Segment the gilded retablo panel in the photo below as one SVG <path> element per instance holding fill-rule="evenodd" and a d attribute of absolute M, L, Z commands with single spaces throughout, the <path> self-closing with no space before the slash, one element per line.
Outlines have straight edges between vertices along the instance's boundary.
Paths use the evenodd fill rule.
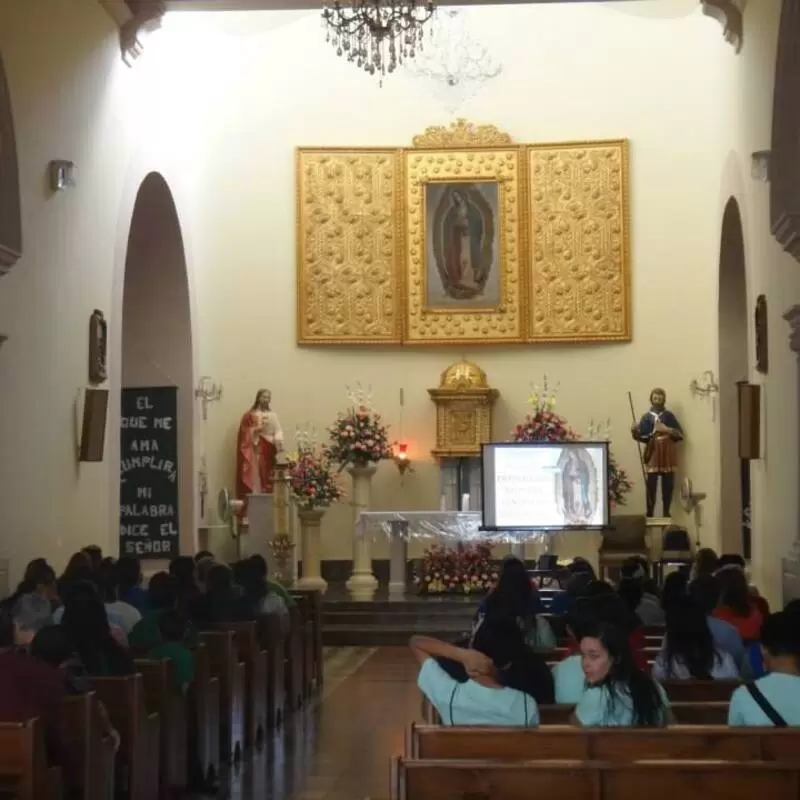
<path fill-rule="evenodd" d="M 530 339 L 536 341 L 578 341 L 629 340 L 631 336 L 629 307 L 627 143 L 623 141 L 528 146 L 527 151 L 530 209 Z"/>
<path fill-rule="evenodd" d="M 300 149 L 297 155 L 298 187 L 298 342 L 306 344 L 345 343 L 399 343 L 401 339 L 401 303 L 396 265 L 397 245 L 397 150 L 340 150 Z"/>
<path fill-rule="evenodd" d="M 503 343 L 523 341 L 525 333 L 522 284 L 524 220 L 520 216 L 520 147 L 429 150 L 405 150 L 405 227 L 406 231 L 405 282 L 405 337 L 409 343 Z"/>

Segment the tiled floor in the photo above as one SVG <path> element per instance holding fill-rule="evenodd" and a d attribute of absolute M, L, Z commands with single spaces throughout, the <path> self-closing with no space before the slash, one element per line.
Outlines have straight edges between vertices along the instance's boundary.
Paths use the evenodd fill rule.
<path fill-rule="evenodd" d="M 405 732 L 409 723 L 420 718 L 420 700 L 415 681 L 417 668 L 407 648 L 333 648 L 325 653 L 325 684 L 322 697 L 302 712 L 291 717 L 284 731 L 270 740 L 262 752 L 247 756 L 241 768 L 232 775 L 229 784 L 231 800 L 383 800 L 389 797 L 391 756 L 402 752 Z"/>

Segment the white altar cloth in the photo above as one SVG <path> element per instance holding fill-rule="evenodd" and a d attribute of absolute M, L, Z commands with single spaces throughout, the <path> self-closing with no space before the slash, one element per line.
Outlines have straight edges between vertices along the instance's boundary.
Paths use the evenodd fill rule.
<path fill-rule="evenodd" d="M 504 531 L 482 530 L 482 513 L 467 511 L 365 511 L 360 514 L 356 524 L 356 537 L 371 536 L 374 540 L 380 532 L 392 538 L 415 539 L 443 538 L 463 542 L 481 541 L 495 543 L 511 543 L 529 541 L 540 541 L 549 536 L 550 532 L 538 530 Z"/>

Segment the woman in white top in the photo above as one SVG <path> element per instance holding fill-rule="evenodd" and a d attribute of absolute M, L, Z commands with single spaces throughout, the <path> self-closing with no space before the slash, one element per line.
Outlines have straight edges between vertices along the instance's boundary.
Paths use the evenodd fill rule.
<path fill-rule="evenodd" d="M 681 596 L 670 603 L 666 610 L 666 632 L 661 650 L 653 666 L 652 675 L 658 680 L 670 679 L 685 680 L 734 680 L 740 677 L 738 668 L 730 654 L 717 648 L 707 621 L 704 609 L 689 596 Z"/>

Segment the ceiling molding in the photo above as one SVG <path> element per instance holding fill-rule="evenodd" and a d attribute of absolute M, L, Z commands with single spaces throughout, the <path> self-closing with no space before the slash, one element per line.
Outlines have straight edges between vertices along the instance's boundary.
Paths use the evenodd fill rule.
<path fill-rule="evenodd" d="M 800 262 L 800 107 L 797 102 L 797 87 L 800 74 L 800 0 L 784 0 L 779 27 L 773 103 L 770 198 L 770 221 L 772 233 L 782 247 Z"/>
<path fill-rule="evenodd" d="M 120 47 L 123 60 L 130 65 L 142 53 L 143 47 L 141 34 L 158 28 L 161 24 L 162 19 L 167 10 L 167 6 L 165 0 L 100 0 L 100 3 L 116 23 L 120 30 Z"/>
<path fill-rule="evenodd" d="M 700 0 L 703 12 L 708 16 L 714 18 L 723 26 L 725 40 L 733 45 L 738 54 L 741 49 L 743 38 L 743 26 L 742 3 L 738 3 L 734 0 Z"/>

